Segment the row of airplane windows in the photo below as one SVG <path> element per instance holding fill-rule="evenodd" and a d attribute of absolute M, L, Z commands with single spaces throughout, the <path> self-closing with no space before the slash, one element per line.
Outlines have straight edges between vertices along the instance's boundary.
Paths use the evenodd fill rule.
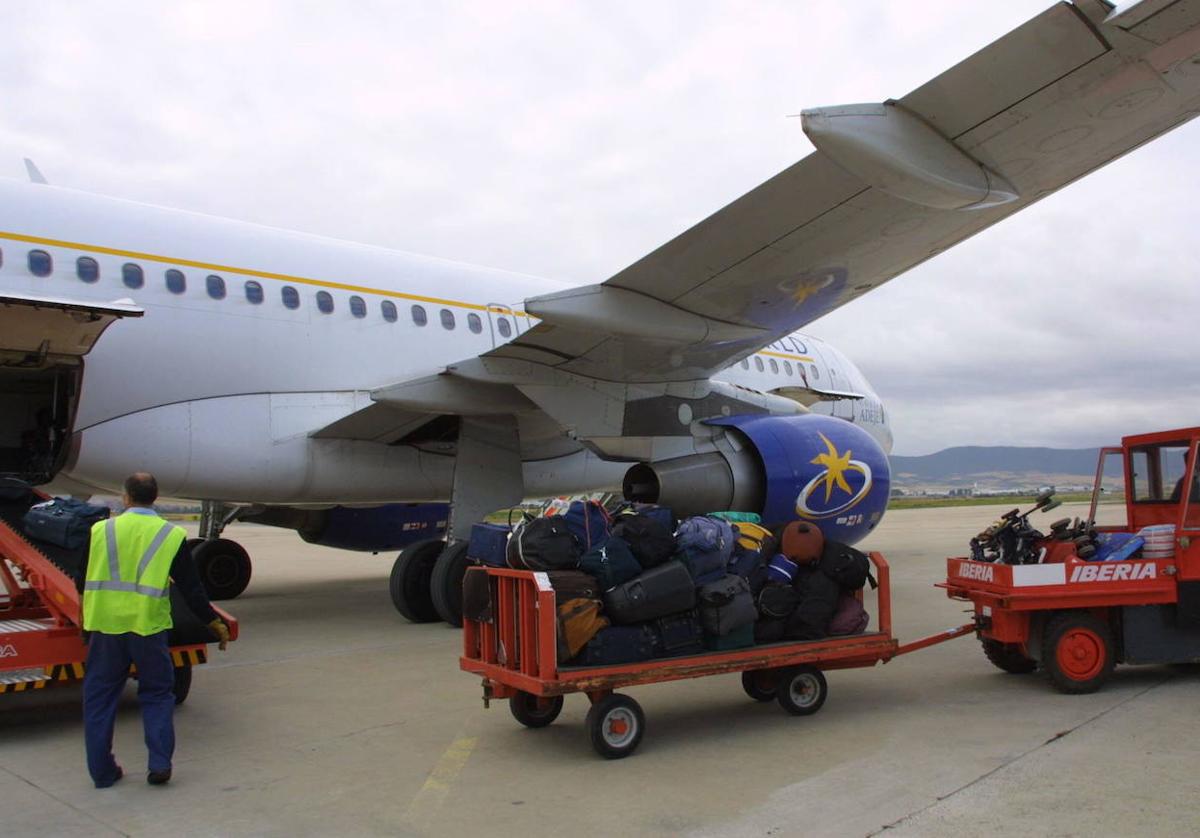
<path fill-rule="evenodd" d="M 765 365 L 763 358 L 757 355 L 752 359 L 757 372 L 764 372 L 768 364 L 772 374 L 780 374 L 781 365 L 775 358 L 769 358 Z M 792 363 L 785 359 L 782 363 L 782 370 L 786 376 L 793 376 Z M 813 380 L 820 380 L 820 372 L 816 365 L 810 365 L 809 369 Z M 795 365 L 797 374 L 803 378 L 805 374 L 804 365 L 797 361 Z M 750 359 L 743 359 L 739 365 L 745 370 L 750 370 Z"/>
<path fill-rule="evenodd" d="M 53 257 L 46 250 L 34 249 L 27 253 L 27 266 L 31 274 L 38 277 L 49 277 L 54 271 Z M 91 284 L 100 280 L 100 266 L 93 257 L 79 256 L 75 263 L 75 274 L 80 281 Z M 143 288 L 146 280 L 144 270 L 139 264 L 130 262 L 122 265 L 121 271 L 122 281 L 125 286 L 134 290 Z M 187 291 L 187 278 L 181 270 L 171 268 L 164 271 L 165 288 L 172 294 L 181 295 Z M 205 279 L 206 294 L 214 300 L 224 300 L 228 294 L 225 279 L 219 275 L 209 274 Z M 265 299 L 264 287 L 256 280 L 246 280 L 242 287 L 247 302 L 256 305 L 263 303 Z M 286 309 L 296 310 L 302 305 L 299 291 L 294 286 L 286 285 L 280 288 L 280 301 Z M 315 300 L 318 311 L 330 315 L 335 309 L 334 296 L 327 291 L 322 290 L 315 293 Z M 351 315 L 356 318 L 366 318 L 368 305 L 361 296 L 352 295 L 347 299 Z M 380 314 L 385 321 L 392 323 L 399 321 L 399 313 L 396 304 L 387 299 L 380 301 Z M 415 304 L 410 307 L 410 316 L 415 326 L 424 327 L 428 322 L 428 316 L 423 306 Z M 439 313 L 439 320 L 444 329 L 453 330 L 457 326 L 455 313 L 451 309 L 442 308 Z M 496 327 L 501 337 L 510 338 L 514 328 L 507 317 L 496 317 Z M 479 314 L 469 312 L 466 325 L 471 333 L 480 334 L 484 328 Z M 3 251 L 0 249 L 0 268 L 3 264 Z"/>

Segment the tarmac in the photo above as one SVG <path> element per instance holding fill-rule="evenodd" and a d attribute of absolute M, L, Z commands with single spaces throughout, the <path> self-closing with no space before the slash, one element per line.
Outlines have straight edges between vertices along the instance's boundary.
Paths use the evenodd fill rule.
<path fill-rule="evenodd" d="M 734 836 L 993 835 L 1183 835 L 1200 833 L 1194 788 L 1200 729 L 1200 669 L 1121 667 L 1097 694 L 1069 697 L 1054 691 L 1040 674 L 1012 676 L 993 669 L 969 635 L 871 669 L 831 672 L 828 703 L 812 717 L 796 717 L 746 698 L 735 675 L 632 688 L 647 717 L 646 734 L 637 754 L 609 762 L 592 752 L 583 724 L 588 701 L 571 695 L 559 719 L 547 729 L 527 730 L 514 720 L 501 700 L 485 711 L 477 678 L 459 671 L 460 633 L 443 625 L 410 625 L 392 609 L 386 585 L 393 557 L 340 552 L 306 544 L 291 532 L 244 525 L 226 531 L 255 557 L 254 577 L 246 593 L 226 606 L 241 622 L 242 638 L 196 671 L 190 698 L 178 709 L 175 777 L 167 787 L 148 787 L 135 690 L 127 688 L 114 746 L 127 778 L 110 790 L 94 790 L 85 771 L 78 686 L 0 697 L 0 832 L 7 836 L 180 835 L 515 835 Z M 968 538 L 1003 511 L 1000 507 L 892 511 L 863 546 L 884 552 L 892 567 L 894 625 L 903 642 L 966 622 L 963 607 L 932 586 L 944 577 L 944 557 L 964 553 Z M 1067 506 L 1050 517 L 1081 513 Z"/>

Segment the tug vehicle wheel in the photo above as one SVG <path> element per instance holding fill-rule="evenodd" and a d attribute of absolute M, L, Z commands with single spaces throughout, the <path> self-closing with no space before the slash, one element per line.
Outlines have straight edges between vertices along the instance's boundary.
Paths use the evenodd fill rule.
<path fill-rule="evenodd" d="M 1114 646 L 1111 629 L 1104 621 L 1087 612 L 1065 612 L 1057 615 L 1048 622 L 1043 637 L 1043 664 L 1054 686 L 1062 692 L 1071 694 L 1095 693 L 1107 680 L 1115 665 Z"/>
<path fill-rule="evenodd" d="M 431 598 L 431 579 L 435 563 L 446 545 L 442 540 L 435 539 L 416 542 L 401 550 L 393 566 L 389 582 L 389 591 L 394 607 L 408 620 L 415 623 L 434 622 L 440 618 Z"/>
<path fill-rule="evenodd" d="M 174 681 L 173 685 L 174 705 L 182 705 L 186 700 L 189 694 L 192 681 L 193 667 L 189 664 L 185 664 L 174 669 Z"/>
<path fill-rule="evenodd" d="M 1037 667 L 1037 662 L 1024 654 L 1019 644 L 1006 644 L 993 639 L 983 638 L 981 642 L 985 656 L 993 665 L 1007 673 L 1016 674 L 1026 674 L 1034 671 Z"/>

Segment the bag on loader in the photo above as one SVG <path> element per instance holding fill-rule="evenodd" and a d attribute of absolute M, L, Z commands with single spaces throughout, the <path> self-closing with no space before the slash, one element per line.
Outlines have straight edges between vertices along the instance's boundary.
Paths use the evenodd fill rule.
<path fill-rule="evenodd" d="M 508 542 L 507 549 L 507 559 L 509 567 L 522 570 L 543 571 L 576 568 L 579 563 L 579 553 L 576 541 L 561 516 L 526 518 L 518 524 Z"/>

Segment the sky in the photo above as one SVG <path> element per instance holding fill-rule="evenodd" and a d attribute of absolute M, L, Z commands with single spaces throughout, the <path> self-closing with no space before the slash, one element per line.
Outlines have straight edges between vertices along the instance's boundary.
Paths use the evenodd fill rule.
<path fill-rule="evenodd" d="M 955 0 L 824 2 L 359 2 L 26 3 L 6 8 L 6 60 L 0 66 L 0 176 L 25 177 L 21 158 L 32 157 L 53 184 L 580 283 L 602 281 L 813 150 L 794 116 L 806 107 L 898 98 L 1040 12 L 1048 0 L 966 3 Z M 895 431 L 897 454 L 917 454 L 968 444 L 1085 447 L 1115 442 L 1122 434 L 1200 424 L 1200 337 L 1195 326 L 1200 297 L 1195 261 L 1200 125 L 1181 128 L 914 269 L 806 328 L 852 358 L 884 399 Z"/>

